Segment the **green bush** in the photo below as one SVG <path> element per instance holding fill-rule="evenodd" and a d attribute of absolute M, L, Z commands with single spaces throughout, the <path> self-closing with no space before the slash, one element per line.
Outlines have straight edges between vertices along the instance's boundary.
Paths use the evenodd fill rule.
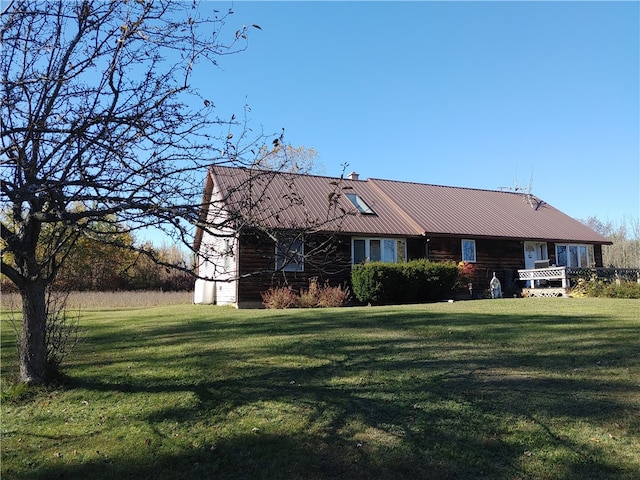
<path fill-rule="evenodd" d="M 584 292 L 586 296 L 593 297 L 619 298 L 634 299 L 640 299 L 640 284 L 636 282 L 626 281 L 622 281 L 618 284 L 614 282 L 606 282 L 601 280 L 593 279 L 584 283 Z"/>
<path fill-rule="evenodd" d="M 391 288 L 389 280 L 385 274 L 390 270 L 384 268 L 385 265 L 378 262 L 354 265 L 351 276 L 354 296 L 361 302 L 377 303 L 385 303 L 384 299 L 390 295 L 389 290 Z"/>
<path fill-rule="evenodd" d="M 431 262 L 427 260 L 416 260 L 410 262 L 395 264 L 377 262 L 355 265 L 352 271 L 352 286 L 355 297 L 362 302 L 376 304 L 392 304 L 415 303 L 442 299 L 451 294 L 458 280 L 458 269 L 456 264 L 452 262 Z"/>

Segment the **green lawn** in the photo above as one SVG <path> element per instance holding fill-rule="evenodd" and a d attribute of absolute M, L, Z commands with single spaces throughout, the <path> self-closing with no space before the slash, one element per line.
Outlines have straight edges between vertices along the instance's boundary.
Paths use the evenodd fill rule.
<path fill-rule="evenodd" d="M 189 305 L 135 309 L 87 310 L 82 317 L 85 340 L 69 360 L 66 385 L 56 389 L 41 389 L 19 398 L 10 378 L 16 362 L 13 332 L 5 318 L 2 325 L 2 479 L 410 479 L 640 479 L 640 301 L 596 299 L 503 299 L 407 306 L 305 310 L 261 311 Z"/>

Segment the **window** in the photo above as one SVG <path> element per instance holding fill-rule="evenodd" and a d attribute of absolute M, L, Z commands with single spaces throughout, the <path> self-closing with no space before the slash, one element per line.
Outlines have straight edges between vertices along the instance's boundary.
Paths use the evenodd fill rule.
<path fill-rule="evenodd" d="M 559 266 L 564 266 L 576 268 L 587 268 L 595 265 L 594 250 L 593 245 L 567 244 L 556 244 L 556 264 Z"/>
<path fill-rule="evenodd" d="M 475 240 L 468 240 L 462 239 L 462 261 L 467 262 L 476 263 L 476 247 Z"/>
<path fill-rule="evenodd" d="M 224 239 L 224 249 L 221 254 L 223 258 L 223 268 L 225 272 L 229 272 L 229 271 L 233 265 L 234 250 L 233 243 L 232 239 Z"/>
<path fill-rule="evenodd" d="M 276 263 L 275 267 L 277 271 L 298 272 L 304 271 L 304 245 L 302 239 L 299 237 L 285 237 L 276 242 Z"/>
<path fill-rule="evenodd" d="M 346 196 L 358 210 L 361 214 L 375 215 L 375 213 L 363 199 L 356 194 L 351 193 L 347 193 Z"/>
<path fill-rule="evenodd" d="M 361 263 L 379 261 L 390 263 L 398 263 L 406 261 L 406 241 L 402 239 L 368 238 L 354 238 L 352 244 L 352 254 L 353 264 L 357 264 Z"/>

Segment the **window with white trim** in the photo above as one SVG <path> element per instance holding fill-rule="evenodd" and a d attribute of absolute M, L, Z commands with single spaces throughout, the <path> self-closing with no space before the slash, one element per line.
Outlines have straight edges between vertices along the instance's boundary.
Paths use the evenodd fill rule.
<path fill-rule="evenodd" d="M 577 244 L 556 244 L 556 265 L 561 266 L 565 266 L 575 268 L 587 268 L 595 266 L 595 262 L 594 249 L 593 245 Z"/>
<path fill-rule="evenodd" d="M 302 238 L 298 237 L 283 237 L 276 242 L 276 262 L 275 267 L 276 271 L 299 272 L 304 271 L 304 244 Z"/>
<path fill-rule="evenodd" d="M 406 261 L 406 239 L 376 238 L 354 238 L 352 241 L 352 262 L 355 264 L 378 261 L 390 263 L 400 263 Z"/>
<path fill-rule="evenodd" d="M 462 261 L 466 262 L 475 263 L 476 261 L 476 245 L 475 240 L 462 239 L 461 243 L 462 251 Z"/>

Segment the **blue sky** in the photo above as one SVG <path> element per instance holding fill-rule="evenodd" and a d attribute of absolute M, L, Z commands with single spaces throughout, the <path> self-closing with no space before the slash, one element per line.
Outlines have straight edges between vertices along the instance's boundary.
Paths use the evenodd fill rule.
<path fill-rule="evenodd" d="M 248 50 L 239 54 L 220 58 L 220 68 L 200 73 L 195 83 L 204 96 L 213 100 L 222 118 L 241 113 L 244 103 L 251 107 L 250 119 L 252 128 L 273 134 L 284 128 L 287 142 L 317 149 L 321 174 L 339 176 L 345 163 L 364 178 L 379 178 L 488 189 L 531 185 L 534 194 L 573 217 L 618 221 L 625 217 L 638 218 L 640 210 L 640 81 L 639 77 L 640 17 L 639 2 L 218 2 L 200 5 L 200 9 L 233 7 L 226 27 L 231 35 L 238 25 L 260 24 L 261 30 L 251 29 Z"/>

